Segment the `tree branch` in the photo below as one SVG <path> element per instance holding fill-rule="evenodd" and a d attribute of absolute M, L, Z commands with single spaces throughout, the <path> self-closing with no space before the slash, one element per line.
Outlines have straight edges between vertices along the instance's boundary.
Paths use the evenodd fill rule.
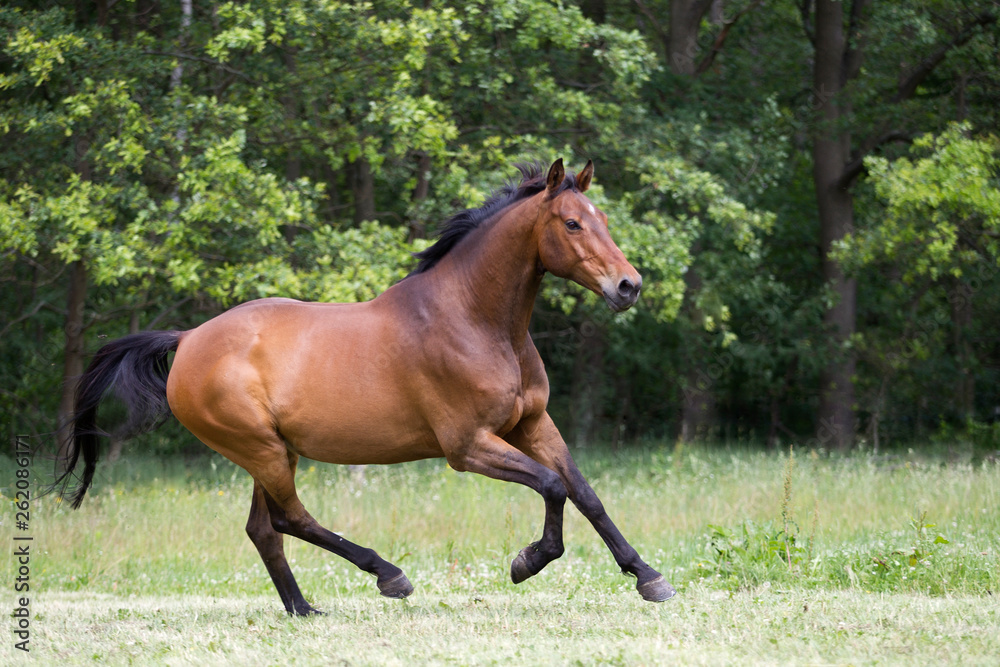
<path fill-rule="evenodd" d="M 650 9 L 645 4 L 642 0 L 634 0 L 635 3 L 639 10 L 649 21 L 654 31 L 660 39 L 664 49 L 664 55 L 668 56 L 670 52 L 670 43 L 669 34 L 660 23 Z"/>
<path fill-rule="evenodd" d="M 190 55 L 181 53 L 171 52 L 145 51 L 144 55 L 160 56 L 191 60 L 201 62 L 213 65 L 246 81 L 255 85 L 258 85 L 250 76 L 219 61 L 211 58 Z"/>
<path fill-rule="evenodd" d="M 854 152 L 852 159 L 845 167 L 839 183 L 840 187 L 844 189 L 848 188 L 853 182 L 864 170 L 864 158 L 877 148 L 885 144 L 897 142 L 910 143 L 914 138 L 914 134 L 901 131 L 892 131 L 884 134 L 875 139 L 865 143 L 859 150 Z"/>
<path fill-rule="evenodd" d="M 39 301 L 32 310 L 17 318 L 11 321 L 2 329 L 0 329 L 0 336 L 4 335 L 10 329 L 17 324 L 34 316 L 41 309 L 50 305 L 45 301 Z"/>
<path fill-rule="evenodd" d="M 910 73 L 905 80 L 900 83 L 895 94 L 890 98 L 891 102 L 896 103 L 912 98 L 919 86 L 944 59 L 949 51 L 970 41 L 980 27 L 994 23 L 998 20 L 995 14 L 988 12 L 984 12 L 973 19 L 969 24 L 965 25 L 953 39 L 941 46 L 917 65 Z"/>
<path fill-rule="evenodd" d="M 863 47 L 865 34 L 864 30 L 867 23 L 867 14 L 866 10 L 873 0 L 853 0 L 851 6 L 843 60 L 843 83 L 856 78 L 860 72 L 863 58 Z"/>
<path fill-rule="evenodd" d="M 707 13 L 712 4 L 713 0 L 697 0 L 692 9 L 693 15 L 698 17 L 699 22 L 702 17 Z"/>
<path fill-rule="evenodd" d="M 181 306 L 192 300 L 192 297 L 186 297 L 176 302 L 164 309 L 149 322 L 145 328 L 145 330 L 152 330 L 161 320 Z"/>
<path fill-rule="evenodd" d="M 899 85 L 896 91 L 889 99 L 889 103 L 899 103 L 912 97 L 921 83 L 925 80 L 944 59 L 951 50 L 967 43 L 975 36 L 979 28 L 997 22 L 997 16 L 990 12 L 983 12 L 974 18 L 967 24 L 950 40 L 939 47 L 917 65 Z M 864 158 L 881 145 L 893 142 L 911 142 L 914 137 L 913 133 L 898 131 L 885 131 L 886 124 L 882 124 L 881 135 L 877 135 L 863 143 L 858 150 L 853 152 L 851 161 L 846 164 L 839 181 L 841 188 L 848 188 L 859 175 L 864 172 Z M 852 6 L 851 24 L 854 24 L 854 7 Z M 856 0 L 855 5 L 861 2 L 866 2 L 870 0 Z"/>
<path fill-rule="evenodd" d="M 695 73 L 696 78 L 710 68 L 716 56 L 721 51 L 731 29 L 741 18 L 751 11 L 759 7 L 763 4 L 763 0 L 756 0 L 741 11 L 732 19 L 724 21 L 723 26 L 719 33 L 716 37 L 709 52 L 702 60 L 697 67 Z"/>
<path fill-rule="evenodd" d="M 815 30 L 812 24 L 811 19 L 813 0 L 800 0 L 799 8 L 802 19 L 802 26 L 805 34 L 815 48 L 816 43 Z"/>

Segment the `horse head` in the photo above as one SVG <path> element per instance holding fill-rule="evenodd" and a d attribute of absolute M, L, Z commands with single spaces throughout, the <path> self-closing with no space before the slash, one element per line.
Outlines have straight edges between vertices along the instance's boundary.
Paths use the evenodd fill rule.
<path fill-rule="evenodd" d="M 622 312 L 635 304 L 641 291 L 642 277 L 627 260 L 610 235 L 607 216 L 584 195 L 590 184 L 594 169 L 592 160 L 573 178 L 566 178 L 562 159 L 551 164 L 547 177 L 546 190 L 540 195 L 543 199 L 535 227 L 538 243 L 538 251 L 542 268 L 558 276 L 572 281 L 602 296 L 613 311 Z"/>

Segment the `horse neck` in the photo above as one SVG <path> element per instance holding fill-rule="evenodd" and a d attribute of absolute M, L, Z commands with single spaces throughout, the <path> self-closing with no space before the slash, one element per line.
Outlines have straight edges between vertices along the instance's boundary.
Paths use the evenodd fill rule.
<path fill-rule="evenodd" d="M 534 225 L 537 215 L 535 198 L 530 198 L 502 211 L 495 218 L 485 222 L 452 250 L 435 269 L 450 287 L 445 297 L 454 300 L 448 307 L 475 322 L 484 324 L 515 343 L 523 342 L 527 334 L 534 303 L 542 278 L 534 235 Z"/>

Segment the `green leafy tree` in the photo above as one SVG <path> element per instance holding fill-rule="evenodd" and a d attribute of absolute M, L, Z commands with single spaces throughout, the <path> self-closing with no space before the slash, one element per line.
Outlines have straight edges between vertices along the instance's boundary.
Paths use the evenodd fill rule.
<path fill-rule="evenodd" d="M 1000 254 L 1000 143 L 993 135 L 973 136 L 969 124 L 953 124 L 940 134 L 928 134 L 915 139 L 908 156 L 895 159 L 872 157 L 865 162 L 879 206 L 864 226 L 842 244 L 839 251 L 844 263 L 870 280 L 891 275 L 884 293 L 883 320 L 878 328 L 861 335 L 859 344 L 864 360 L 876 372 L 865 388 L 873 396 L 869 434 L 876 443 L 889 399 L 894 393 L 933 395 L 932 387 L 943 382 L 954 387 L 947 404 L 937 410 L 963 421 L 975 417 L 975 377 L 982 371 L 975 342 L 989 339 L 981 329 L 985 317 L 975 315 L 978 308 L 993 306 Z"/>

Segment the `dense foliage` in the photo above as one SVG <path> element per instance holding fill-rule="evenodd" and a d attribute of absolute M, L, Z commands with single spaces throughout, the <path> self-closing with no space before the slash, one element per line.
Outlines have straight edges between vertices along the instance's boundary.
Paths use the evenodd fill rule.
<path fill-rule="evenodd" d="M 609 437 L 616 445 L 642 436 L 753 437 L 835 447 L 962 432 L 993 449 L 999 436 L 990 425 L 1000 410 L 999 292 L 1000 120 L 999 6 L 991 1 L 680 0 L 459 2 L 390 0 L 376 3 L 324 0 L 13 2 L 0 7 L 0 402 L 7 432 L 51 433 L 68 413 L 67 396 L 85 361 L 105 340 L 145 328 L 190 328 L 238 302 L 271 295 L 334 301 L 368 300 L 407 273 L 417 250 L 452 211 L 479 203 L 523 161 L 597 162 L 593 200 L 610 215 L 614 237 L 645 278 L 640 306 L 616 318 L 582 288 L 547 279 L 531 330 L 553 377 L 552 409 L 574 443 Z M 833 56 L 836 86 L 821 78 Z"/>

